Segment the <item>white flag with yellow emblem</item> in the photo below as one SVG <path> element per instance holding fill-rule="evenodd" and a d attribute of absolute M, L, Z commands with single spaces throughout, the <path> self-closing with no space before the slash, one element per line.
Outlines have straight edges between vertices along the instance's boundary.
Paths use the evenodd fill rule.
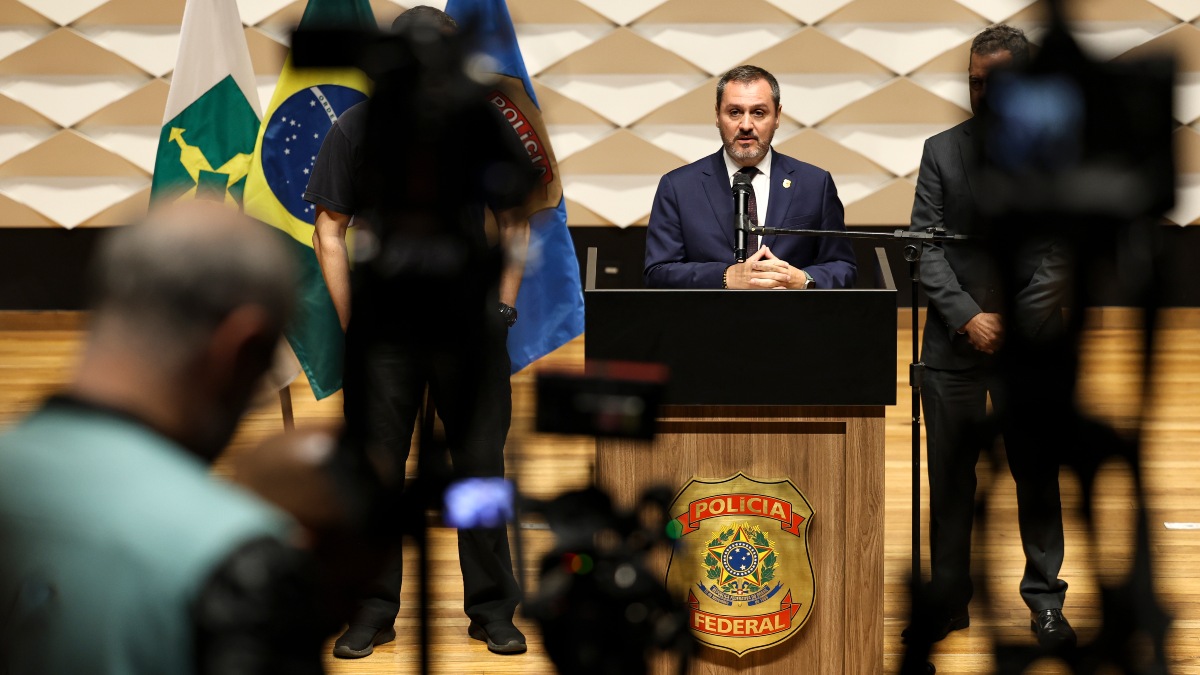
<path fill-rule="evenodd" d="M 168 97 L 157 153 L 151 195 L 151 203 L 194 198 L 209 199 L 240 206 L 261 117 L 249 52 L 235 0 L 188 0 L 184 13 L 179 51 Z"/>
<path fill-rule="evenodd" d="M 254 75 L 243 27 L 235 0 L 187 0 L 184 13 L 179 50 L 168 96 L 156 159 L 151 191 L 151 205 L 190 199 L 213 200 L 240 209 L 261 120 Z M 287 345 L 281 342 L 263 386 L 265 391 L 274 391 L 287 386 L 299 373 L 299 365 Z"/>

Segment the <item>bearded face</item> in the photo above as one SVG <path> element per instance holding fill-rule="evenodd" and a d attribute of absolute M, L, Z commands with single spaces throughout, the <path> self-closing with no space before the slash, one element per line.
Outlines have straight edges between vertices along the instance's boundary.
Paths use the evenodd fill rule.
<path fill-rule="evenodd" d="M 779 126 L 779 114 L 782 108 L 775 105 L 769 84 L 764 78 L 747 83 L 729 81 L 724 90 L 720 106 L 717 110 L 717 124 L 726 153 L 740 166 L 754 166 L 763 158 L 770 146 L 775 132 Z"/>

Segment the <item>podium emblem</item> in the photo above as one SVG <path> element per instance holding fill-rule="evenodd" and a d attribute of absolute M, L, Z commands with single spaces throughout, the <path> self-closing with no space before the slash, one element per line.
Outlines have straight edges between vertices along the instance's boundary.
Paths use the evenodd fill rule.
<path fill-rule="evenodd" d="M 677 541 L 667 570 L 667 584 L 672 595 L 687 602 L 691 632 L 700 643 L 740 655 L 777 646 L 797 633 L 811 615 L 815 597 L 815 577 L 807 538 L 813 511 L 806 498 L 789 479 L 760 481 L 740 473 L 722 480 L 692 479 L 676 496 L 670 511 L 677 516 L 668 524 L 669 534 Z"/>

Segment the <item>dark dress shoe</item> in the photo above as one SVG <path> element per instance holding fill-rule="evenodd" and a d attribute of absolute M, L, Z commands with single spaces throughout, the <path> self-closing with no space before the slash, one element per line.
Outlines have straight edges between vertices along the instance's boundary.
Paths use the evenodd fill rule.
<path fill-rule="evenodd" d="M 1031 630 L 1036 633 L 1039 644 L 1044 648 L 1071 647 L 1075 646 L 1077 641 L 1076 634 L 1063 614 L 1061 609 L 1047 609 L 1034 612 L 1031 621 Z"/>
<path fill-rule="evenodd" d="M 363 625 L 350 625 L 344 633 L 335 641 L 333 652 L 334 657 L 347 659 L 360 658 L 370 655 L 373 651 L 374 646 L 392 641 L 397 637 L 393 626 L 379 628 Z"/>
<path fill-rule="evenodd" d="M 468 636 L 477 640 L 485 641 L 489 650 L 494 653 L 501 654 L 514 654 L 526 652 L 527 648 L 525 637 L 521 632 L 511 621 L 495 621 L 482 626 L 472 620 L 468 628 Z"/>
<path fill-rule="evenodd" d="M 951 632 L 967 628 L 970 624 L 969 615 L 965 609 L 960 613 L 956 613 L 930 626 L 925 627 L 929 632 L 927 639 L 930 643 L 941 641 Z M 911 624 L 902 631 L 901 637 L 904 644 L 914 641 L 917 636 L 917 628 L 915 624 Z"/>

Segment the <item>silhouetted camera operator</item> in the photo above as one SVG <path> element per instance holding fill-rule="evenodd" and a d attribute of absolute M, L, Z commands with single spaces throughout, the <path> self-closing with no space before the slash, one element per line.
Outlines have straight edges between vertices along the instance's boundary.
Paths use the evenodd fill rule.
<path fill-rule="evenodd" d="M 352 452 L 361 450 L 387 490 L 399 491 L 414 428 L 427 384 L 443 424 L 454 477 L 504 477 L 503 451 L 511 416 L 510 363 L 506 346 L 507 331 L 517 320 L 515 305 L 529 228 L 519 209 L 533 184 L 529 158 L 511 129 L 486 100 L 481 86 L 465 74 L 461 41 L 454 20 L 436 8 L 418 7 L 406 12 L 392 25 L 398 39 L 373 52 L 377 61 L 367 69 L 378 85 L 370 101 L 348 109 L 330 129 L 319 154 L 304 198 L 317 205 L 315 250 L 347 337 L 344 385 L 346 426 L 342 444 Z M 492 527 L 458 529 L 469 637 L 485 641 L 493 653 L 525 652 L 525 638 L 511 621 L 521 593 L 515 580 L 504 522 Z M 402 574 L 399 551 L 334 646 L 334 656 L 352 658 L 370 655 L 374 645 L 393 640 Z M 422 487 L 425 494 L 439 493 L 448 481 L 448 472 L 425 464 L 442 459 L 434 454 L 422 456 L 419 480 L 433 480 Z M 354 226 L 366 243 L 351 275 L 346 243 L 347 229 Z M 421 519 L 424 510 L 418 505 L 397 518 Z M 489 211 L 500 227 L 490 237 L 485 224 Z"/>

